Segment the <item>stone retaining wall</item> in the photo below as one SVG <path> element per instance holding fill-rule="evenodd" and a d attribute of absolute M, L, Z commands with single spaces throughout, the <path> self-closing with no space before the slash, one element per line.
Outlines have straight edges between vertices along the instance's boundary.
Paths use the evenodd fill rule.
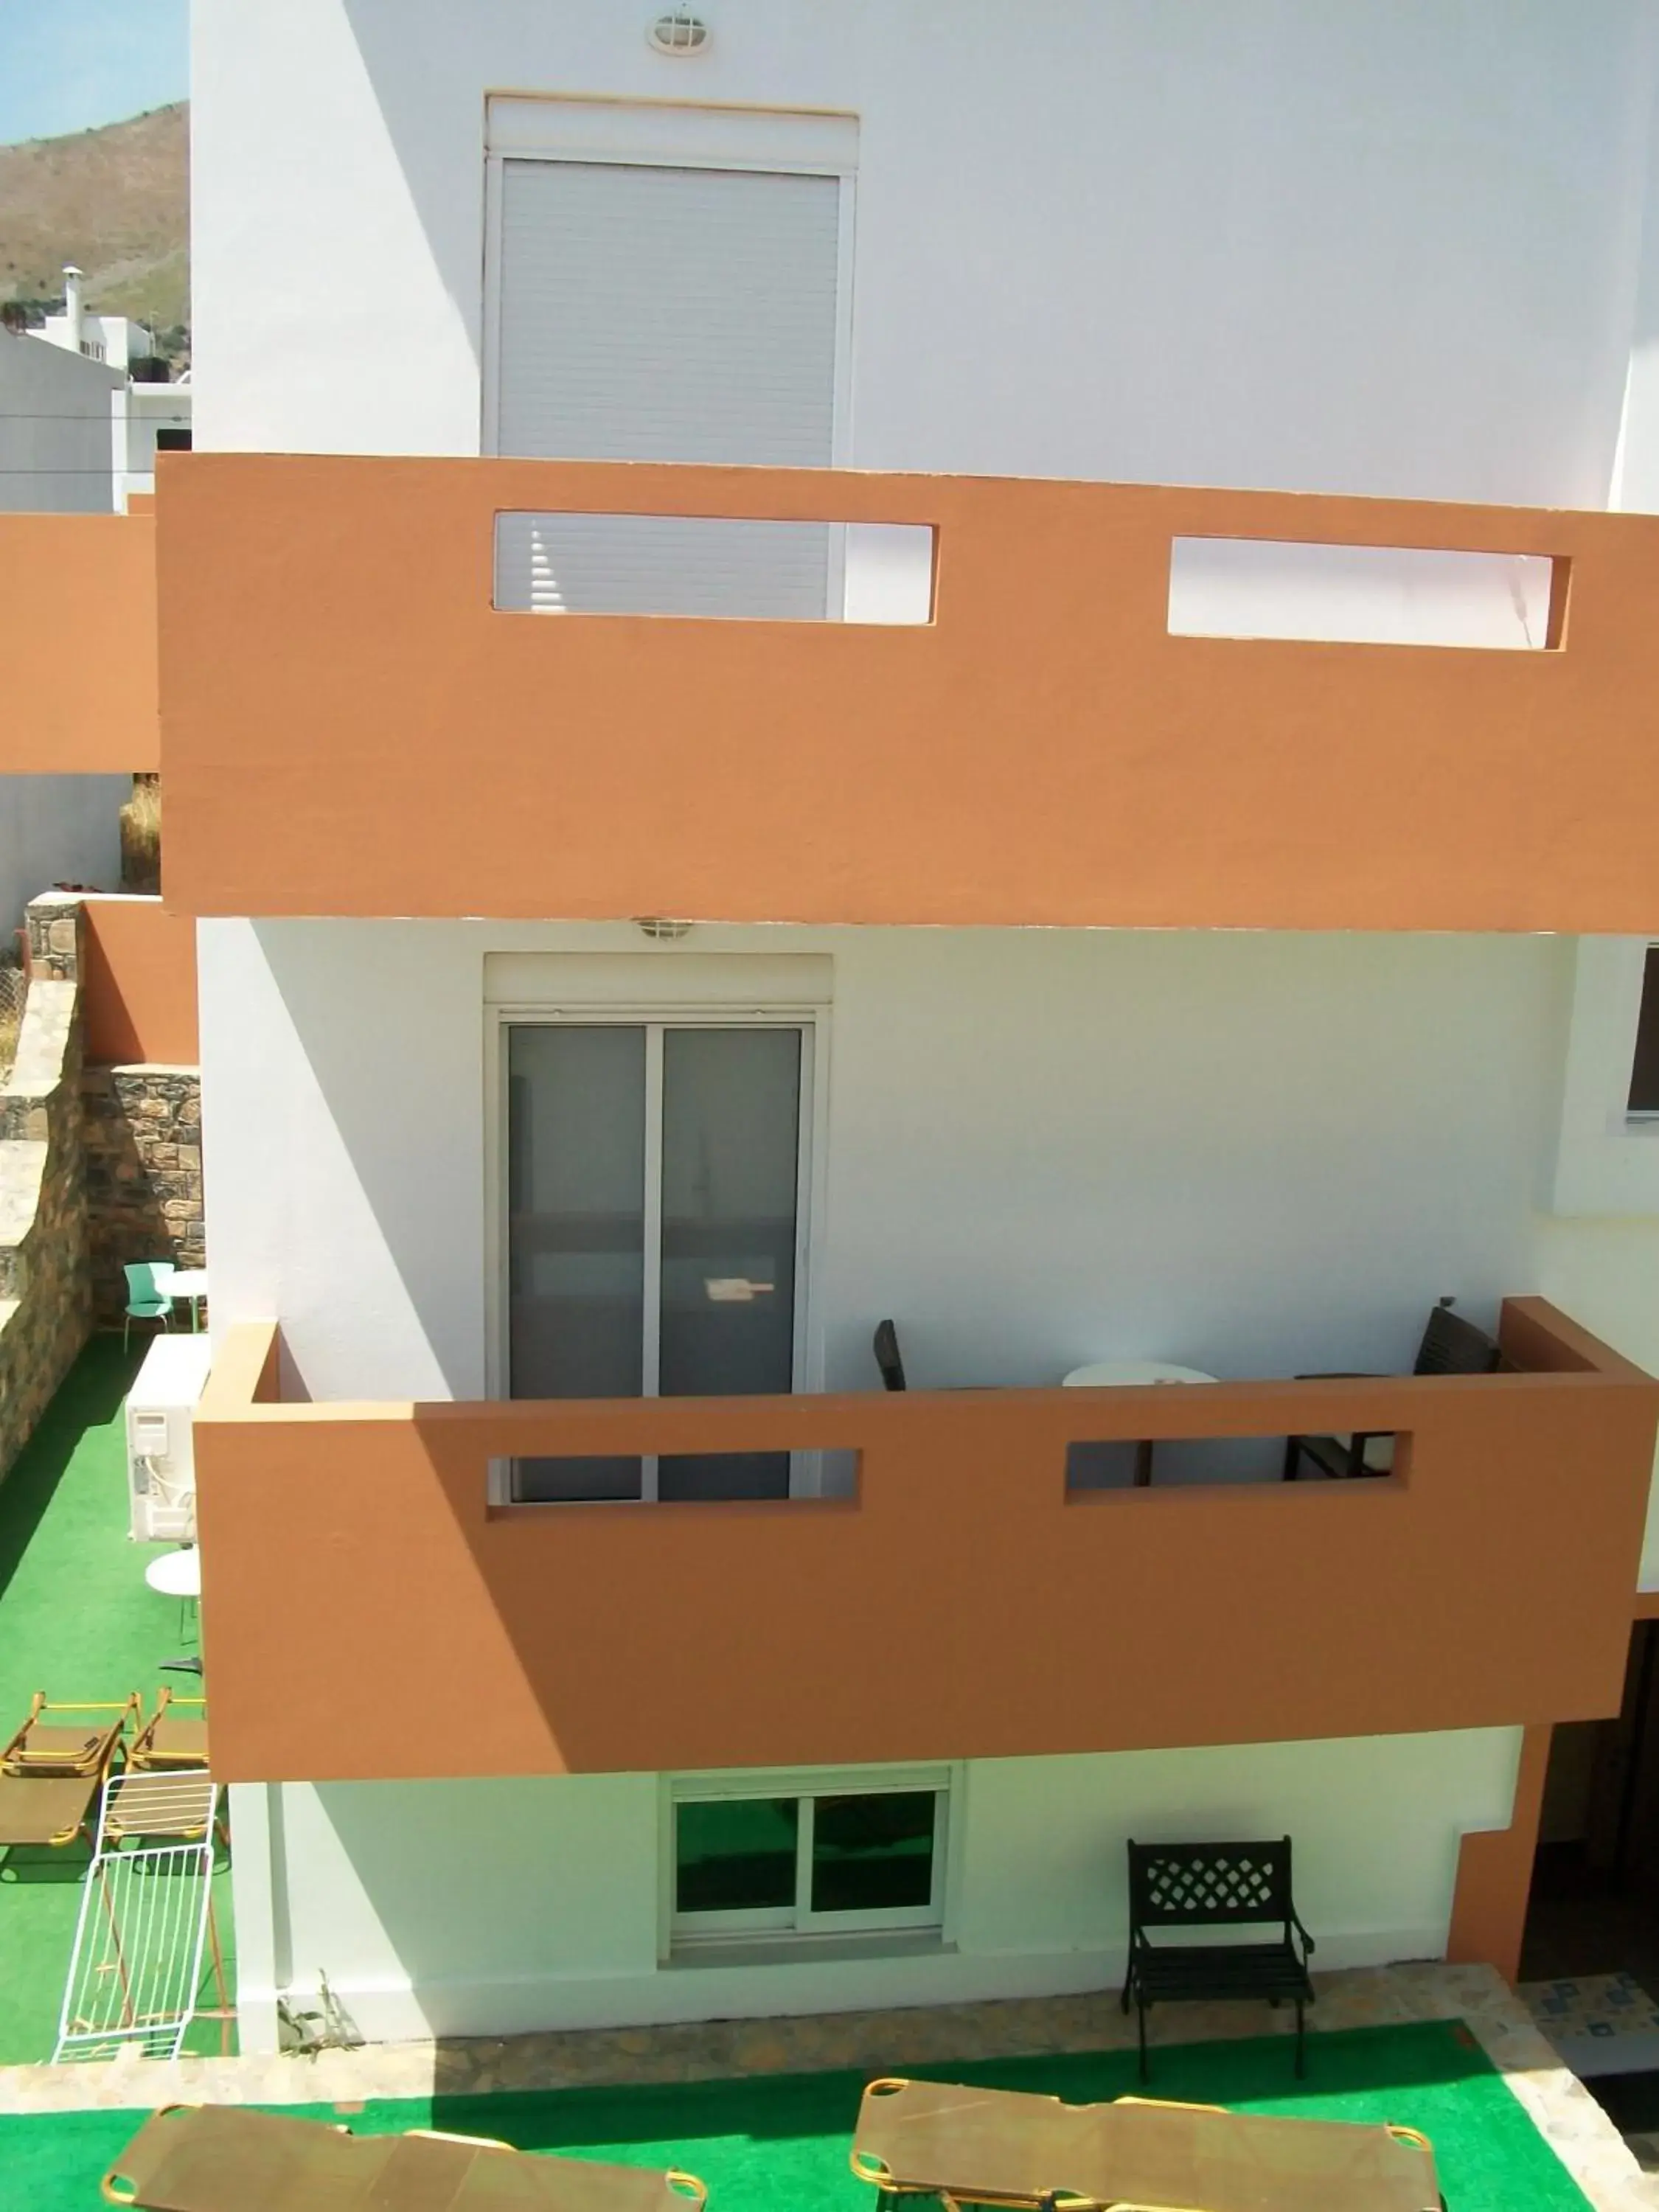
<path fill-rule="evenodd" d="M 86 937 L 82 903 L 72 894 L 46 894 L 28 906 L 29 980 L 15 1065 L 0 1094 L 0 1478 L 9 1470 L 94 1325 L 119 1326 L 127 1297 L 123 1267 L 126 1261 L 171 1259 L 179 1267 L 204 1265 L 199 1072 L 194 1067 L 153 1065 L 82 1066 Z"/>
<path fill-rule="evenodd" d="M 13 1071 L 0 1097 L 0 1475 L 9 1470 L 82 1346 L 92 1326 L 86 1182 L 82 1142 L 78 986 L 80 917 L 74 906 L 28 914 L 32 974 Z"/>
<path fill-rule="evenodd" d="M 170 1259 L 179 1267 L 200 1267 L 205 1264 L 204 1224 L 199 1072 L 192 1067 L 142 1065 L 84 1068 L 80 1078 L 86 1162 L 88 1231 L 94 1311 L 100 1323 L 118 1322 L 125 1303 L 125 1263 L 133 1261 Z"/>

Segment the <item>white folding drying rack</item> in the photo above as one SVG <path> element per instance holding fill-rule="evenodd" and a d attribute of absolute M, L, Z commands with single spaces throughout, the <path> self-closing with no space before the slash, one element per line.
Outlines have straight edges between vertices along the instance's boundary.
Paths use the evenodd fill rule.
<path fill-rule="evenodd" d="M 179 2057 L 198 2005 L 204 1954 L 210 1948 L 222 2022 L 230 2016 L 211 1893 L 220 1790 L 204 1770 L 129 1771 L 110 1778 L 103 1786 L 94 1852 L 83 1889 L 53 2063 L 111 2057 L 127 2049 L 161 2058 Z M 165 1837 L 165 1843 L 143 1844 L 145 1836 Z"/>

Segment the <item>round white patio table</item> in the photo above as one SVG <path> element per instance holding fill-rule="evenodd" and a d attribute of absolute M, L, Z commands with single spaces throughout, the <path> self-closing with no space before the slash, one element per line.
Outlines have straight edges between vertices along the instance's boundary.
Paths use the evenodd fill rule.
<path fill-rule="evenodd" d="M 1095 1363 L 1079 1367 L 1063 1376 L 1061 1387 L 1093 1388 L 1209 1383 L 1219 1379 L 1207 1372 L 1176 1364 L 1146 1360 L 1120 1360 Z M 1133 1483 L 1136 1487 L 1151 1486 L 1154 1443 L 1148 1437 L 1137 1442 Z"/>
<path fill-rule="evenodd" d="M 159 1590 L 162 1597 L 201 1597 L 201 1555 L 193 1544 L 186 1544 L 183 1551 L 164 1551 L 159 1559 L 152 1559 L 143 1571 L 143 1577 L 153 1590 Z"/>
<path fill-rule="evenodd" d="M 148 1585 L 161 1594 L 184 1599 L 199 1599 L 201 1584 L 199 1551 L 192 1546 L 162 1554 L 147 1565 L 144 1576 Z"/>
<path fill-rule="evenodd" d="M 209 1295 L 209 1273 L 204 1267 L 193 1269 L 175 1268 L 166 1285 L 167 1294 L 173 1300 L 188 1300 L 190 1307 L 192 1334 L 199 1331 L 201 1305 Z"/>
<path fill-rule="evenodd" d="M 199 1552 L 193 1545 L 162 1554 L 148 1564 L 144 1571 L 147 1584 L 160 1594 L 179 1600 L 179 1633 L 182 1638 L 187 1632 L 191 1610 L 199 1601 L 201 1583 Z"/>

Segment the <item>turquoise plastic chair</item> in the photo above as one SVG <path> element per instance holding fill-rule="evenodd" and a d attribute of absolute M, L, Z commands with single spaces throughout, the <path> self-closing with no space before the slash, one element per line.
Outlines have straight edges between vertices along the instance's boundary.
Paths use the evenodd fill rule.
<path fill-rule="evenodd" d="M 173 1304 L 170 1286 L 175 1267 L 172 1261 L 125 1263 L 124 1270 L 129 1291 L 124 1322 L 124 1350 L 129 1342 L 131 1319 L 159 1320 L 164 1328 L 170 1327 Z"/>

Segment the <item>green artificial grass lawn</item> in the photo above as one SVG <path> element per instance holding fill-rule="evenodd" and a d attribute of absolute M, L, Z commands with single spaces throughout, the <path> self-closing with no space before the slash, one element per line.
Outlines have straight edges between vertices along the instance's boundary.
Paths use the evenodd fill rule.
<path fill-rule="evenodd" d="M 0 1742 L 21 1722 L 37 1688 L 55 1700 L 118 1701 L 136 1688 L 152 1710 L 159 1685 L 171 1680 L 180 1696 L 195 1691 L 189 1678 L 161 1674 L 159 1662 L 194 1648 L 193 1629 L 181 1643 L 179 1603 L 149 1590 L 143 1577 L 155 1549 L 129 1541 L 123 1401 L 149 1340 L 135 1333 L 130 1353 L 114 1334 L 94 1337 L 76 1362 L 0 1491 Z M 45 2061 L 52 2055 L 88 1850 L 79 1845 L 0 1852 L 0 2065 Z M 232 1936 L 228 1869 L 215 1876 L 216 1919 L 228 1957 Z M 217 2051 L 217 2022 L 194 2025 L 187 2048 Z"/>
<path fill-rule="evenodd" d="M 525 2148 L 692 2171 L 708 2185 L 710 2212 L 873 2212 L 873 2193 L 852 2176 L 847 2160 L 866 2074 L 838 2072 L 702 2083 L 374 2103 L 362 2111 L 330 2106 L 283 2107 L 371 2135 L 424 2126 L 507 2140 Z M 1449 2212 L 1582 2212 L 1586 2201 L 1462 2023 L 1439 2022 L 1310 2037 L 1309 2079 L 1292 2080 L 1289 2043 L 1279 2038 L 1174 2047 L 1156 2052 L 1151 2094 L 1299 2117 L 1412 2124 L 1430 2136 Z M 0 2175 L 18 2212 L 78 2212 L 98 2203 L 97 2184 L 140 2123 L 133 2111 L 0 2117 Z M 1133 2055 L 1116 2051 L 917 2069 L 931 2077 L 1053 2094 L 1077 2102 L 1108 2099 L 1137 2090 Z"/>

